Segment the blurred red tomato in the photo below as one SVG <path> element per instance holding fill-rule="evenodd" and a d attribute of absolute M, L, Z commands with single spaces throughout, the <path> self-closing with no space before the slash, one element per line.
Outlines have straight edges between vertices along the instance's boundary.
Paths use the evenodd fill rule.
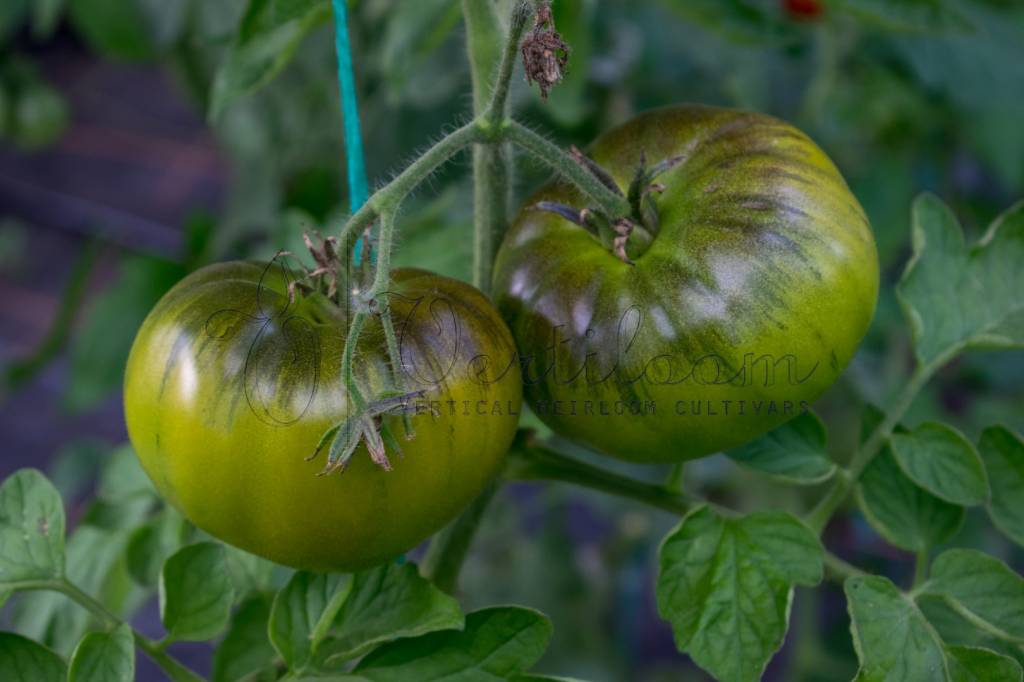
<path fill-rule="evenodd" d="M 783 7 L 787 14 L 793 19 L 810 21 L 819 18 L 823 12 L 823 8 L 821 0 L 782 0 Z"/>

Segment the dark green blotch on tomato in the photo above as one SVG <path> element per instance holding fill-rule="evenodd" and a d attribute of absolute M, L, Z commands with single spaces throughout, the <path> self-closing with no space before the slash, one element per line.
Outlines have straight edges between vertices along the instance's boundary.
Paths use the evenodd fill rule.
<path fill-rule="evenodd" d="M 318 477 L 326 453 L 307 463 L 324 431 L 348 415 L 351 406 L 340 373 L 348 322 L 344 311 L 319 294 L 288 300 L 289 273 L 281 266 L 230 261 L 193 272 L 166 294 L 146 319 L 134 343 L 126 371 L 125 410 L 130 438 L 147 472 L 164 497 L 201 528 L 223 540 L 279 563 L 312 570 L 351 570 L 388 560 L 415 546 L 458 514 L 497 472 L 514 434 L 521 400 L 521 381 L 517 371 L 500 372 L 516 354 L 509 331 L 487 298 L 467 284 L 419 270 L 396 269 L 389 301 L 398 330 L 407 391 L 425 391 L 413 422 L 415 437 L 401 442 L 402 454 L 388 450 L 393 472 L 377 467 L 361 445 L 345 473 Z M 378 317 L 369 318 L 356 353 L 355 372 L 367 399 L 391 387 L 390 370 Z M 395 434 L 403 434 L 400 416 L 385 417 Z M 489 407 L 483 414 L 474 407 L 482 401 Z"/>
<path fill-rule="evenodd" d="M 644 155 L 648 166 L 679 155 L 681 162 L 658 178 L 665 191 L 654 196 L 660 232 L 632 266 L 618 259 L 586 231 L 562 217 L 532 208 L 542 200 L 582 208 L 588 204 L 576 189 L 559 181 L 531 197 L 515 220 L 498 253 L 494 283 L 496 302 L 510 327 L 523 358 L 525 391 L 529 404 L 555 432 L 626 460 L 657 462 L 693 459 L 741 444 L 793 417 L 831 385 L 852 357 L 873 316 L 878 290 L 878 262 L 873 236 L 865 214 L 832 162 L 806 135 L 786 123 L 764 115 L 702 106 L 675 106 L 646 113 L 597 139 L 587 152 L 625 191 Z"/>

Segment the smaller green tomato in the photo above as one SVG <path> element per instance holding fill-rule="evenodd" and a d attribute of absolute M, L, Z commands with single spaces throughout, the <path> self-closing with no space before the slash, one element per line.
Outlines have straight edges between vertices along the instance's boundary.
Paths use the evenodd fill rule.
<path fill-rule="evenodd" d="M 131 441 L 144 467 L 162 495 L 195 524 L 220 539 L 279 563 L 303 569 L 346 571 L 380 563 L 409 550 L 456 516 L 497 473 L 515 432 L 521 400 L 521 383 L 510 333 L 486 297 L 467 284 L 415 269 L 394 270 L 390 309 L 397 325 L 405 389 L 424 393 L 410 400 L 414 436 L 400 443 L 401 453 L 387 448 L 393 471 L 375 465 L 361 444 L 346 471 L 320 477 L 326 454 L 308 462 L 325 430 L 349 416 L 352 405 L 340 374 L 348 322 L 345 313 L 327 298 L 316 293 L 289 299 L 289 274 L 278 265 L 231 262 L 206 267 L 189 275 L 164 296 L 146 319 L 131 349 L 125 380 L 125 414 Z M 366 399 L 391 388 L 392 375 L 379 318 L 370 316 L 356 351 L 355 375 Z M 401 416 L 386 415 L 382 421 L 394 434 L 404 434 Z"/>

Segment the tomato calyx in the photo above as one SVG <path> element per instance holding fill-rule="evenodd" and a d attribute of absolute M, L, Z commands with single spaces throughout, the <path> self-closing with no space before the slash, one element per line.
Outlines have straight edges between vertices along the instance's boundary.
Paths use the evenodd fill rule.
<path fill-rule="evenodd" d="M 648 165 L 645 153 L 641 151 L 640 160 L 625 196 L 630 206 L 630 216 L 610 217 L 598 209 L 586 208 L 579 210 L 559 202 L 543 201 L 537 203 L 533 209 L 554 213 L 587 230 L 625 264 L 634 265 L 634 260 L 647 250 L 659 232 L 659 219 L 653 195 L 664 193 L 664 185 L 657 182 L 657 178 L 680 163 L 683 157 L 678 156 L 663 160 L 653 165 Z M 569 155 L 603 184 L 617 194 L 623 196 L 622 190 L 607 171 L 577 148 L 572 146 Z"/>
<path fill-rule="evenodd" d="M 371 402 L 355 413 L 325 431 L 313 452 L 305 460 L 312 461 L 327 447 L 327 462 L 317 476 L 323 476 L 346 470 L 360 443 L 364 443 L 372 461 L 386 471 L 391 471 L 393 467 L 387 455 L 386 445 L 401 456 L 401 447 L 391 428 L 382 418 L 387 415 L 407 415 L 412 400 L 423 397 L 423 390 L 407 393 L 385 392 L 380 399 Z"/>

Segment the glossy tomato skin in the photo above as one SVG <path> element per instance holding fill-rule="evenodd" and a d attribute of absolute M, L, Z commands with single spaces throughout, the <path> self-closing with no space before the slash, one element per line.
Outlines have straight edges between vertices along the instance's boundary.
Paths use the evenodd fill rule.
<path fill-rule="evenodd" d="M 401 441 L 402 455 L 388 449 L 392 472 L 374 465 L 361 444 L 345 473 L 318 477 L 326 455 L 307 461 L 325 430 L 349 413 L 340 367 L 347 326 L 339 309 L 317 294 L 289 304 L 286 273 L 280 266 L 235 262 L 209 266 L 186 277 L 159 302 L 142 326 L 131 351 L 125 381 L 125 409 L 129 435 L 142 464 L 162 495 L 199 527 L 229 543 L 282 564 L 310 570 L 351 570 L 389 560 L 415 546 L 458 514 L 497 473 L 514 434 L 521 402 L 521 380 L 517 371 L 501 371 L 516 354 L 508 329 L 484 295 L 464 283 L 414 269 L 394 270 L 390 302 L 398 332 L 408 389 L 426 392 L 415 404 L 414 439 L 402 440 L 401 417 L 385 416 Z M 375 317 L 365 327 L 354 365 L 367 397 L 389 386 L 383 335 Z"/>
<path fill-rule="evenodd" d="M 557 215 L 532 208 L 541 199 L 580 208 L 587 205 L 576 190 L 560 182 L 547 186 L 527 202 L 501 245 L 495 267 L 495 297 L 523 356 L 525 394 L 533 410 L 557 433 L 623 459 L 646 462 L 683 461 L 742 444 L 800 412 L 833 383 L 853 355 L 872 318 L 878 291 L 877 252 L 866 216 L 832 162 L 808 137 L 788 124 L 763 115 L 701 106 L 678 106 L 645 113 L 595 141 L 588 153 L 626 189 L 644 152 L 648 164 L 681 155 L 681 162 L 658 179 L 665 191 L 654 198 L 661 228 L 651 246 L 630 265 L 618 259 L 586 231 Z"/>

